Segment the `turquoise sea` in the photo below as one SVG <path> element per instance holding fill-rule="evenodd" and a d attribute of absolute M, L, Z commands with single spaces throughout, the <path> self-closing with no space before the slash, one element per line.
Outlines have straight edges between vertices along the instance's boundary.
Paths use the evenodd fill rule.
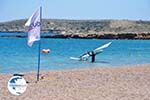
<path fill-rule="evenodd" d="M 47 49 L 47 48 L 51 50 L 51 54 L 41 54 L 41 70 L 57 70 L 76 69 L 88 68 L 99 67 L 120 67 L 125 65 L 146 64 L 150 64 L 150 40 L 110 40 L 90 39 L 43 39 L 42 37 L 41 41 L 42 45 L 41 44 L 42 49 Z M 25 72 L 36 71 L 37 69 L 38 46 L 38 42 L 34 43 L 33 47 L 28 47 L 27 44 L 27 39 L 25 38 L 0 38 L 0 73 L 14 73 Z M 104 52 L 96 56 L 96 62 L 94 63 L 90 63 L 90 61 L 86 62 L 70 60 L 70 56 L 77 57 L 87 51 L 92 50 L 110 41 L 112 41 L 112 43 L 110 47 L 104 50 Z"/>

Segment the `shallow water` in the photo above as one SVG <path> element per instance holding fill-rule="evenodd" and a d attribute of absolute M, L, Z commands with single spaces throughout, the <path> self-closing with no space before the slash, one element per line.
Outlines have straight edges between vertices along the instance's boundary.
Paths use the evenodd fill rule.
<path fill-rule="evenodd" d="M 56 70 L 75 69 L 91 67 L 109 67 L 139 64 L 149 64 L 150 62 L 150 40 L 110 40 L 90 39 L 43 39 L 41 40 L 42 46 L 41 44 L 42 49 L 47 48 L 51 49 L 51 53 L 46 55 L 47 54 L 41 54 L 41 70 Z M 28 47 L 26 43 L 27 42 L 26 38 L 0 38 L 0 48 L 1 46 L 0 53 L 0 73 L 12 73 L 25 72 L 38 70 L 37 69 L 38 45 L 38 42 L 34 43 L 33 47 Z M 110 41 L 112 41 L 112 43 L 110 47 L 104 50 L 104 52 L 96 56 L 96 63 L 84 62 L 71 60 L 68 58 L 72 56 L 77 57 L 81 55 L 81 54 L 85 52 L 96 48 Z"/>

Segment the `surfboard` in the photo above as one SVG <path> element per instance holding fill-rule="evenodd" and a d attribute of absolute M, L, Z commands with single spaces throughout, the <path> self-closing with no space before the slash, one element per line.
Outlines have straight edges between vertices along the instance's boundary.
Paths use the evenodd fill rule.
<path fill-rule="evenodd" d="M 81 58 L 77 57 L 70 57 L 71 60 L 83 61 L 87 61 L 88 59 L 89 58 L 85 58 L 79 57 Z"/>
<path fill-rule="evenodd" d="M 76 57 L 70 57 L 70 59 L 80 61 L 78 60 L 82 60 L 80 58 Z"/>

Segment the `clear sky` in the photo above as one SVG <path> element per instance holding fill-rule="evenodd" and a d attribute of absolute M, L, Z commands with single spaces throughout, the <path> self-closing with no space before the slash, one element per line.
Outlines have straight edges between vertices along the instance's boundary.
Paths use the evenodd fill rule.
<path fill-rule="evenodd" d="M 150 0 L 0 0 L 0 20 L 1 22 L 27 18 L 31 16 L 33 12 L 37 9 L 41 2 L 41 1 L 45 1 L 43 3 L 43 18 L 60 19 L 120 19 L 139 20 L 150 20 Z"/>

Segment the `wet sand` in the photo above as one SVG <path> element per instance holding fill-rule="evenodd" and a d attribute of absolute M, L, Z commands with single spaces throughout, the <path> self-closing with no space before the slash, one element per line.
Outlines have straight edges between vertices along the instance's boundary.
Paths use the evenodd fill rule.
<path fill-rule="evenodd" d="M 36 82 L 36 73 L 29 73 L 24 75 L 24 78 L 29 82 L 28 85 L 26 92 L 19 96 L 15 96 L 10 93 L 9 92 L 7 88 L 7 83 L 9 79 L 12 75 L 8 74 L 0 74 L 0 100 L 150 100 L 150 65 L 138 65 L 134 66 L 128 66 L 121 68 L 97 68 L 85 69 L 77 70 L 57 71 L 53 71 L 41 72 L 40 82 Z"/>

